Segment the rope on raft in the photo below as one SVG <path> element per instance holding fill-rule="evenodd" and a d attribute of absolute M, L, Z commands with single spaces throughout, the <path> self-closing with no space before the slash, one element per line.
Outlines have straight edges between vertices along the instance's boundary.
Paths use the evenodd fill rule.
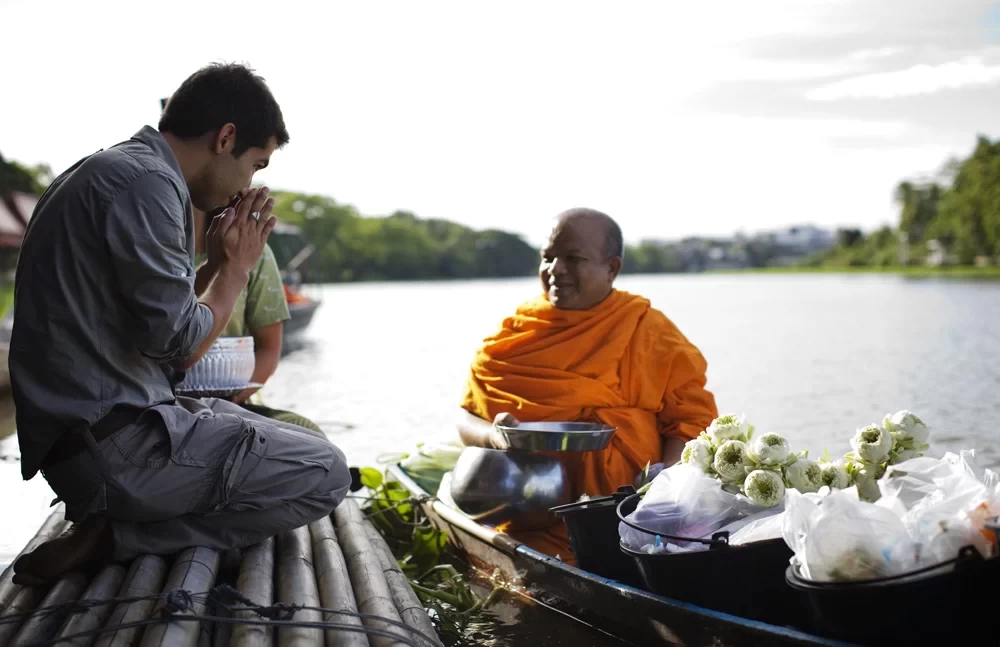
<path fill-rule="evenodd" d="M 38 608 L 28 612 L 11 614 L 0 617 L 0 624 L 19 623 L 31 617 L 47 614 L 77 614 L 102 605 L 136 602 L 150 600 L 163 600 L 163 606 L 158 615 L 141 621 L 103 627 L 50 640 L 31 643 L 24 647 L 47 647 L 85 637 L 90 637 L 125 629 L 137 628 L 174 621 L 208 621 L 223 624 L 246 624 L 279 627 L 295 627 L 351 631 L 388 638 L 412 647 L 422 647 L 439 644 L 436 639 L 399 621 L 363 613 L 293 604 L 278 603 L 268 606 L 257 605 L 227 584 L 220 584 L 205 593 L 195 594 L 183 589 L 174 589 L 166 593 L 128 598 L 124 597 L 99 600 L 84 600 Z M 294 616 L 299 610 L 315 611 L 378 621 L 404 630 L 407 634 L 360 625 L 325 622 L 294 621 Z M 250 611 L 259 616 L 261 620 L 210 615 L 198 615 L 191 613 L 196 601 L 205 601 L 230 613 Z M 424 642 L 416 642 L 412 636 L 419 638 Z"/>

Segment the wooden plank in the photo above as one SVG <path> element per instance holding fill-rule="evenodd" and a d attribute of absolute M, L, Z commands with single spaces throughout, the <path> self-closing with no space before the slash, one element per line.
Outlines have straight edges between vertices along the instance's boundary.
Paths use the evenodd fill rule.
<path fill-rule="evenodd" d="M 64 576 L 53 585 L 36 609 L 36 613 L 29 617 L 15 636 L 9 643 L 10 647 L 26 647 L 35 643 L 47 641 L 56 633 L 68 616 L 68 610 L 57 611 L 56 608 L 79 600 L 88 583 L 88 577 L 81 572 L 73 572 Z M 41 612 L 42 609 L 53 609 L 49 612 Z"/>
<path fill-rule="evenodd" d="M 305 526 L 282 533 L 278 538 L 277 575 L 278 602 L 314 607 L 320 607 L 318 588 L 313 567 L 311 539 L 308 527 Z M 278 647 L 323 647 L 324 637 L 322 629 L 305 627 L 281 627 L 278 631 Z M 320 611 L 301 609 L 294 614 L 293 621 L 320 623 L 322 619 Z"/>
<path fill-rule="evenodd" d="M 33 550 L 42 543 L 59 535 L 72 524 L 64 520 L 65 507 L 63 503 L 59 503 L 34 536 L 26 545 L 24 549 L 18 554 L 18 558 L 28 552 Z M 21 588 L 13 583 L 14 570 L 12 565 L 17 561 L 16 557 L 5 569 L 0 577 L 0 609 L 5 608 Z"/>
<path fill-rule="evenodd" d="M 203 547 L 187 548 L 180 553 L 170 572 L 162 593 L 167 594 L 176 589 L 181 589 L 193 594 L 205 594 L 214 586 L 221 559 L 217 551 Z M 152 625 L 147 628 L 140 643 L 141 647 L 196 647 L 200 639 L 200 621 L 172 621 L 168 623 Z M 177 615 L 203 615 L 206 606 L 203 598 L 194 600 L 190 609 L 182 612 L 176 612 Z M 166 600 L 160 600 L 152 611 L 154 615 L 164 608 Z"/>
<path fill-rule="evenodd" d="M 274 556 L 275 542 L 272 537 L 243 551 L 240 569 L 236 587 L 241 594 L 261 606 L 271 606 L 274 602 Z M 262 625 L 238 624 L 232 628 L 231 647 L 272 647 L 274 634 L 273 627 Z M 261 620 L 254 612 L 243 611 L 235 614 L 238 618 Z"/>
<path fill-rule="evenodd" d="M 70 615 L 56 637 L 62 639 L 79 633 L 90 632 L 102 627 L 115 609 L 115 605 L 111 603 L 90 606 L 87 610 Z M 126 577 L 126 570 L 124 566 L 117 564 L 112 564 L 104 568 L 94 579 L 82 597 L 83 600 L 92 601 L 108 600 L 118 596 Z M 98 636 L 82 636 L 61 644 L 65 647 L 89 647 L 97 640 Z"/>
<path fill-rule="evenodd" d="M 413 634 L 413 638 L 422 643 L 438 647 L 444 647 L 428 614 L 410 584 L 408 578 L 404 575 L 384 538 L 372 524 L 366 520 L 365 525 L 368 536 L 379 557 L 394 604 L 403 622 L 425 636 L 433 638 L 432 642 Z"/>
<path fill-rule="evenodd" d="M 347 497 L 334 511 L 335 527 L 349 572 L 356 602 L 360 612 L 374 617 L 362 620 L 366 627 L 399 636 L 404 631 L 396 626 L 382 621 L 376 618 L 386 618 L 398 622 L 402 622 L 391 596 L 378 555 L 369 540 L 365 528 L 366 519 L 355 501 Z M 372 647 L 394 647 L 405 644 L 389 637 L 370 634 L 369 639 Z"/>
<path fill-rule="evenodd" d="M 356 614 L 358 611 L 347 565 L 337 539 L 333 524 L 329 517 L 323 517 L 309 526 L 312 540 L 315 571 L 323 608 Z M 361 619 L 355 615 L 349 615 L 333 612 L 326 612 L 323 617 L 323 621 L 354 626 L 359 630 L 332 629 L 326 630 L 326 643 L 328 647 L 371 647 Z"/>
<path fill-rule="evenodd" d="M 132 602 L 123 602 L 118 604 L 104 626 L 110 630 L 98 637 L 94 647 L 132 647 L 137 644 L 143 632 L 143 627 L 111 630 L 111 628 L 148 620 L 152 613 L 157 601 L 149 599 Z M 125 578 L 119 597 L 128 599 L 160 594 L 167 576 L 168 566 L 164 558 L 152 555 L 145 555 L 134 559 Z"/>

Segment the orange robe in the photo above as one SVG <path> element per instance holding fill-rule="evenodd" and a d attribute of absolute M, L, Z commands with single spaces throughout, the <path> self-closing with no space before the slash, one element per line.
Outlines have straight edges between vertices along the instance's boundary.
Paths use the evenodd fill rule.
<path fill-rule="evenodd" d="M 611 494 L 620 486 L 631 484 L 646 464 L 662 461 L 664 436 L 676 436 L 686 441 L 699 435 L 718 414 L 713 395 L 706 388 L 706 361 L 696 347 L 689 342 L 666 316 L 652 308 L 648 299 L 615 289 L 601 304 L 585 312 L 555 309 L 543 295 L 520 306 L 514 315 L 504 320 L 500 331 L 485 340 L 474 361 L 462 408 L 490 423 L 498 413 L 510 413 L 520 421 L 600 421 L 618 428 L 609 446 L 602 451 L 558 454 L 569 474 L 574 496 Z M 535 549 L 574 564 L 566 527 L 556 517 L 548 529 L 513 534 L 514 538 Z"/>

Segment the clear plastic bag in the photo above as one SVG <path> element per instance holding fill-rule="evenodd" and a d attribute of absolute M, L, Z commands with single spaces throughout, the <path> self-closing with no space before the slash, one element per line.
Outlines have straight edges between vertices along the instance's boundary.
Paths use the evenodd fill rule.
<path fill-rule="evenodd" d="M 643 533 L 620 522 L 619 527 L 620 537 L 630 549 L 652 553 L 690 551 L 708 549 L 707 544 L 669 540 L 664 535 L 697 538 L 709 537 L 723 526 L 753 513 L 756 509 L 745 499 L 722 489 L 720 481 L 689 465 L 677 464 L 660 472 L 653 480 L 649 489 L 634 512 L 626 517 L 629 521 L 660 535 Z"/>
<path fill-rule="evenodd" d="M 901 574 L 955 559 L 964 546 L 973 546 L 985 557 L 992 557 L 995 550 L 994 536 L 984 525 L 990 517 L 1000 514 L 1000 480 L 995 472 L 979 467 L 971 450 L 958 455 L 950 453 L 941 459 L 921 457 L 890 466 L 879 485 L 882 496 L 874 505 L 858 500 L 856 487 L 804 496 L 792 491 L 787 494 L 783 528 L 784 539 L 795 553 L 794 561 L 806 578 L 821 581 L 869 579 Z"/>
<path fill-rule="evenodd" d="M 417 444 L 415 453 L 398 455 L 391 457 L 399 462 L 403 471 L 425 490 L 431 493 L 436 493 L 445 473 L 451 471 L 455 466 L 465 446 L 456 440 L 443 441 Z"/>
<path fill-rule="evenodd" d="M 868 503 L 859 499 L 856 488 L 830 491 L 824 487 L 819 493 L 801 494 L 793 490 L 786 493 L 785 512 L 783 516 L 782 533 L 787 544 L 794 552 L 793 562 L 797 564 L 803 577 L 816 581 L 842 581 L 879 578 L 904 573 L 916 567 L 916 547 L 900 517 L 889 508 Z"/>
<path fill-rule="evenodd" d="M 893 510 L 899 515 L 919 549 L 918 561 L 923 565 L 928 566 L 955 558 L 961 548 L 972 545 L 985 557 L 993 556 L 994 548 L 992 533 L 983 529 L 987 519 L 1000 513 L 1000 497 L 998 493 L 997 475 L 990 470 L 979 467 L 973 451 L 964 451 L 960 456 L 950 453 L 941 459 L 923 458 L 915 459 L 890 467 L 881 486 L 883 497 L 878 503 Z"/>
<path fill-rule="evenodd" d="M 739 545 L 768 540 L 782 538 L 782 530 L 784 510 L 784 504 L 763 510 L 746 518 L 732 523 L 720 530 L 729 531 L 729 544 L 734 545 Z"/>

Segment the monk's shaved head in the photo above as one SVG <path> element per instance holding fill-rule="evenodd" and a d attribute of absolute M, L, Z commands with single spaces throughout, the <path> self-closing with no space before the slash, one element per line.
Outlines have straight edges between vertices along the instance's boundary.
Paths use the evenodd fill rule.
<path fill-rule="evenodd" d="M 624 242 L 621 228 L 615 220 L 605 213 L 589 208 L 573 208 L 560 213 L 556 218 L 556 225 L 569 224 L 576 219 L 587 220 L 600 225 L 604 238 L 602 247 L 605 259 L 618 258 L 624 258 Z"/>
<path fill-rule="evenodd" d="M 621 270 L 624 248 L 620 226 L 605 213 L 587 208 L 574 208 L 560 213 L 556 218 L 548 242 L 541 251 L 540 277 L 549 301 L 557 308 L 569 310 L 584 310 L 592 308 L 604 301 L 613 289 L 613 283 Z"/>

